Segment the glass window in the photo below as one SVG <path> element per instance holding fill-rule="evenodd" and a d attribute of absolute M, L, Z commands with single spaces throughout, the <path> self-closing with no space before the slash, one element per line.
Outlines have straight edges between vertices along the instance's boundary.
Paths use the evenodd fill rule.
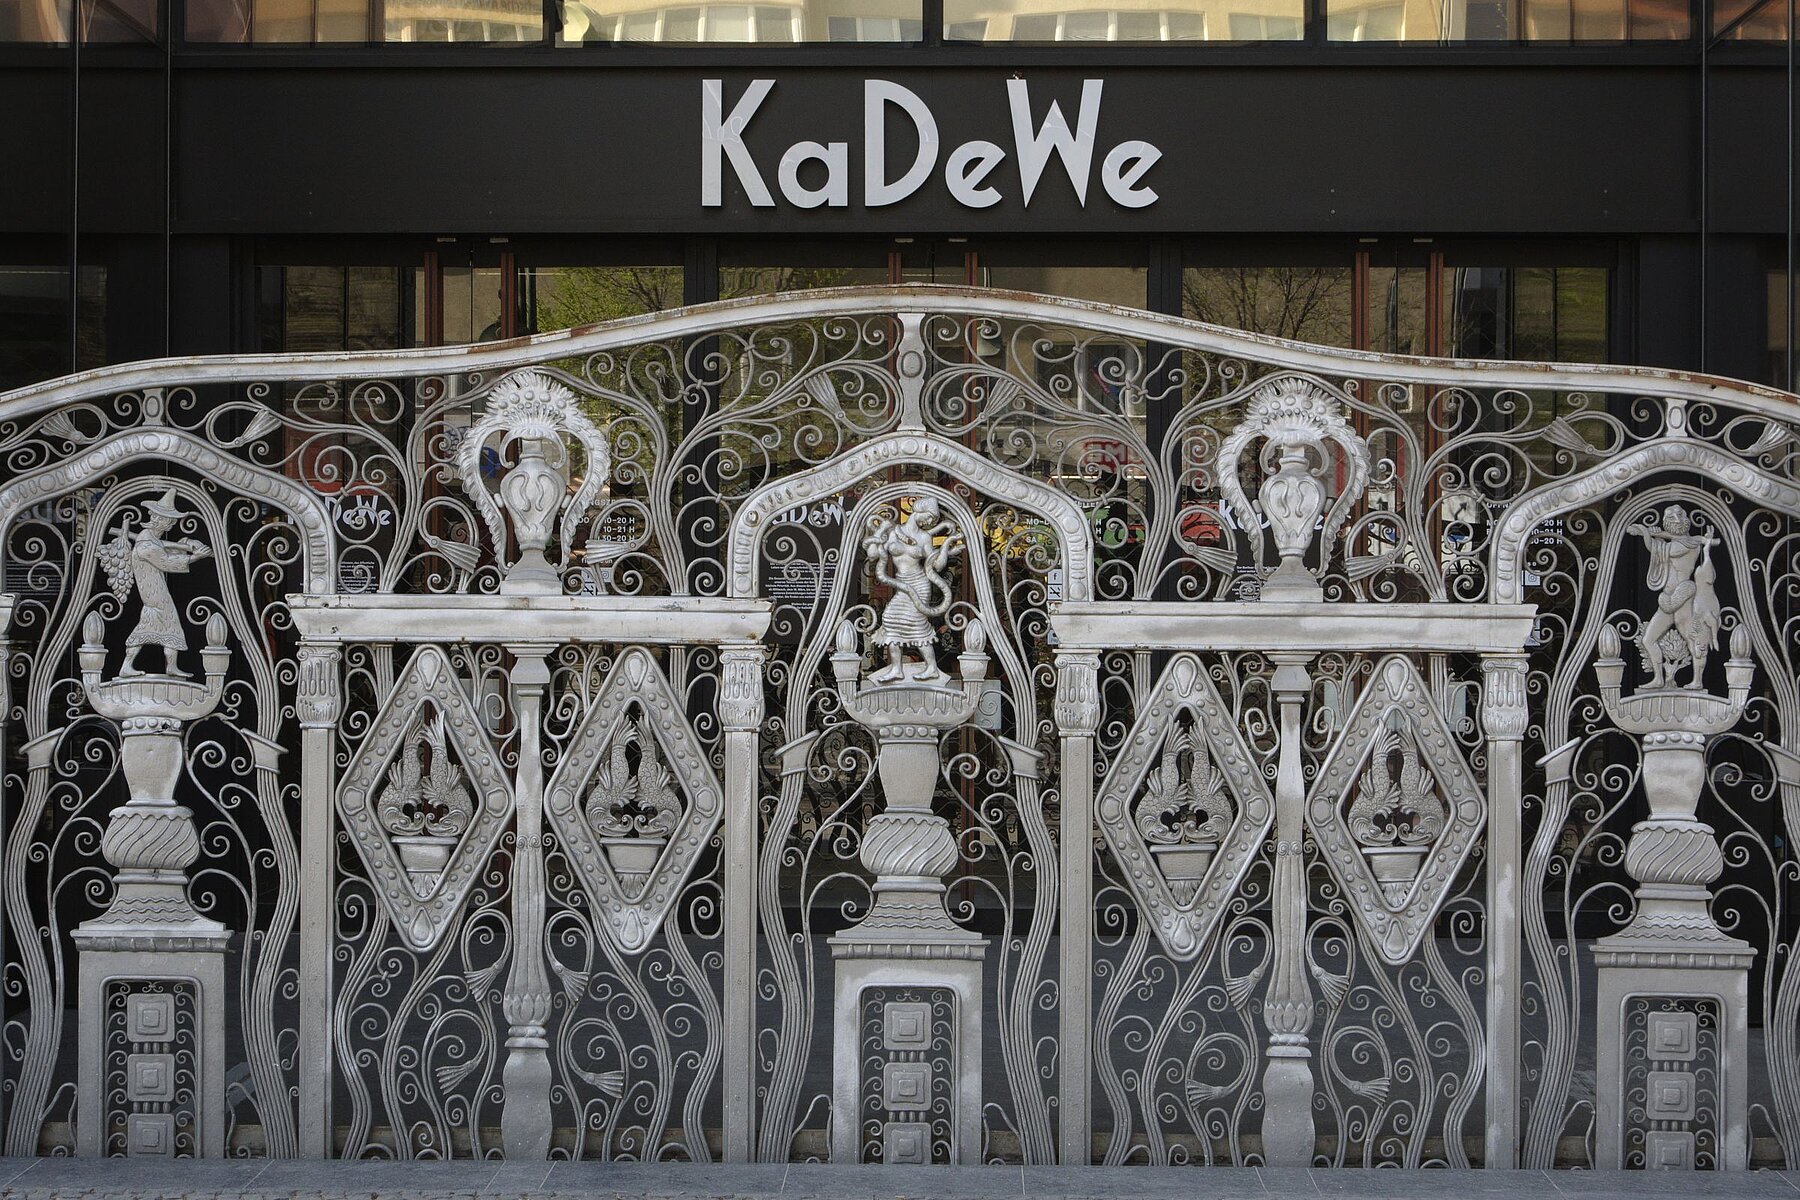
<path fill-rule="evenodd" d="M 81 17 L 84 44 L 157 43 L 160 33 L 160 0 L 82 0 Z M 0 43 L 66 44 L 69 39 L 69 26 L 72 10 L 69 0 L 0 0 Z"/>
<path fill-rule="evenodd" d="M 720 299 L 768 295 L 798 290 L 887 284 L 892 281 L 886 248 L 863 244 L 844 246 L 797 243 L 762 245 L 742 243 L 721 246 L 718 281 Z"/>
<path fill-rule="evenodd" d="M 519 333 L 547 332 L 679 307 L 684 297 L 682 268 L 668 266 L 581 266 L 573 267 L 522 267 L 518 269 Z"/>
<path fill-rule="evenodd" d="M 1786 42 L 1788 0 L 1715 0 L 1713 11 L 1713 32 L 1715 37 L 1727 40 Z"/>
<path fill-rule="evenodd" d="M 194 42 L 277 44 L 365 43 L 510 44 L 543 40 L 543 0 L 188 0 L 186 37 Z"/>
<path fill-rule="evenodd" d="M 890 281 L 887 267 L 848 266 L 788 267 L 740 265 L 722 265 L 719 273 L 720 299 L 728 299 L 818 288 L 884 284 Z"/>
<path fill-rule="evenodd" d="M 1688 0 L 1451 0 L 1447 3 L 1423 0 L 1326 0 L 1326 23 L 1328 40 L 1377 42 L 1582 41 L 1618 42 L 1679 40 L 1689 37 Z"/>
<path fill-rule="evenodd" d="M 15 43 L 66 43 L 68 39 L 69 6 L 56 0 L 0 0 L 0 40 Z"/>
<path fill-rule="evenodd" d="M 1352 272 L 1349 266 L 1281 266 L 1273 267 L 1197 267 L 1184 270 L 1182 297 L 1184 317 L 1258 333 L 1321 344 L 1347 347 L 1352 344 Z"/>
<path fill-rule="evenodd" d="M 1790 330 L 1800 322 L 1790 323 L 1787 318 L 1788 298 L 1787 276 L 1785 270 L 1770 270 L 1767 276 L 1767 319 L 1766 342 L 1769 367 L 1766 379 L 1776 386 L 1792 390 L 1800 387 L 1800 372 L 1793 381 L 1787 379 L 1788 369 L 1787 358 Z"/>
<path fill-rule="evenodd" d="M 267 352 L 342 352 L 397 348 L 419 343 L 412 333 L 411 309 L 422 271 L 392 267 L 278 266 L 259 267 L 258 349 Z"/>
<path fill-rule="evenodd" d="M 444 266 L 441 271 L 443 329 L 441 342 L 448 345 L 498 340 L 506 335 L 502 325 L 502 316 L 506 306 L 506 272 L 499 267 Z"/>
<path fill-rule="evenodd" d="M 830 17 L 828 24 L 829 40 L 837 42 L 917 41 L 923 36 L 923 24 L 922 20 L 883 17 Z"/>
<path fill-rule="evenodd" d="M 48 266 L 0 266 L 0 392 L 106 364 L 107 360 L 105 334 L 106 273 L 103 267 L 83 266 L 79 273 L 74 360 L 71 364 L 68 279 L 67 269 Z"/>
<path fill-rule="evenodd" d="M 1155 6 L 1112 9 L 1064 9 L 1054 0 L 945 0 L 945 37 L 953 41 L 1030 42 L 1077 41 L 1244 41 L 1295 40 L 1303 37 L 1304 0 L 1184 0 L 1180 7 Z"/>
<path fill-rule="evenodd" d="M 1457 267 L 1446 268 L 1442 298 L 1445 354 L 1457 357 L 1542 361 L 1603 363 L 1608 360 L 1608 270 L 1600 267 Z"/>
<path fill-rule="evenodd" d="M 984 286 L 1144 309 L 1147 297 L 1147 269 L 1142 266 L 993 266 L 983 268 L 979 276 Z"/>
<path fill-rule="evenodd" d="M 1080 41 L 1099 41 L 1114 40 L 1116 14 L 1105 12 L 1076 12 L 1063 15 L 1059 40 Z"/>
<path fill-rule="evenodd" d="M 1431 271 L 1428 267 L 1372 266 L 1368 273 L 1367 348 L 1378 352 L 1403 355 L 1431 355 L 1438 351 L 1430 342 L 1431 333 L 1427 297 Z"/>
<path fill-rule="evenodd" d="M 903 42 L 920 40 L 923 30 L 922 0 L 806 0 L 792 4 L 715 4 L 662 7 L 653 0 L 560 0 L 562 23 L 557 42 L 563 45 L 617 42 L 693 42 L 719 44 L 775 44 L 821 41 L 844 42 Z"/>

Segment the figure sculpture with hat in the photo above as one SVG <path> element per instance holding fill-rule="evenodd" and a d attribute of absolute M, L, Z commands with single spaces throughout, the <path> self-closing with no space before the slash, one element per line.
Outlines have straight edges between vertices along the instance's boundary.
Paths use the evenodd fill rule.
<path fill-rule="evenodd" d="M 1675 670 L 1692 663 L 1693 669 L 1687 690 L 1702 690 L 1705 665 L 1720 628 L 1721 608 L 1714 586 L 1716 574 L 1709 552 L 1720 540 L 1703 532 L 1693 532 L 1691 518 L 1678 502 L 1663 509 L 1660 526 L 1647 520 L 1627 526 L 1626 532 L 1643 538 L 1652 555 L 1646 583 L 1657 592 L 1657 611 L 1642 629 L 1641 646 L 1646 666 L 1651 673 L 1648 689 L 1675 688 Z"/>
<path fill-rule="evenodd" d="M 210 549 L 193 538 L 170 541 L 163 537 L 184 514 L 176 506 L 173 487 L 157 499 L 144 502 L 145 524 L 132 536 L 128 520 L 99 551 L 112 594 L 123 604 L 135 586 L 141 602 L 140 618 L 126 640 L 127 654 L 119 673 L 122 678 L 144 674 L 135 661 L 143 645 L 158 645 L 164 650 L 164 674 L 184 679 L 190 676 L 177 665 L 176 654 L 187 649 L 187 640 L 178 609 L 170 593 L 166 575 L 186 572 L 194 562 L 211 555 Z"/>

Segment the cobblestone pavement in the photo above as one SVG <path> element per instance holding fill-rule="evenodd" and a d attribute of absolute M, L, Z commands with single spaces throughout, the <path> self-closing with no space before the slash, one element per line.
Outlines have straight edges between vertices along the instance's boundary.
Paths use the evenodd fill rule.
<path fill-rule="evenodd" d="M 630 1198 L 635 1200 L 999 1200 L 1012 1197 L 1051 1200 L 1481 1200 L 1650 1200 L 1663 1196 L 1696 1200 L 1800 1200 L 1800 1173 L 1763 1171 L 1735 1175 L 1504 1171 L 1277 1170 L 1225 1168 L 849 1168 L 820 1165 L 658 1165 L 578 1163 L 523 1165 L 485 1162 L 327 1163 L 294 1161 L 148 1162 L 142 1160 L 0 1159 L 0 1200 L 193 1198 L 199 1200 L 551 1200 Z"/>

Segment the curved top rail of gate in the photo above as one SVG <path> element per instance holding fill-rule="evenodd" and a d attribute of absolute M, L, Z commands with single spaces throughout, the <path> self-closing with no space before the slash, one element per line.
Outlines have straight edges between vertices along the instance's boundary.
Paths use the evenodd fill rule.
<path fill-rule="evenodd" d="M 731 299 L 502 341 L 430 348 L 321 353 L 201 355 L 139 361 L 99 368 L 0 393 L 0 420 L 13 420 L 98 394 L 166 384 L 254 380 L 278 375 L 298 381 L 342 378 L 348 365 L 367 364 L 371 374 L 406 376 L 457 370 L 502 371 L 661 339 L 702 337 L 748 325 L 912 311 L 1025 320 L 1082 327 L 1097 333 L 1325 373 L 1354 368 L 1358 377 L 1453 386 L 1478 376 L 1484 386 L 1652 393 L 1689 400 L 1726 400 L 1779 417 L 1800 402 L 1800 395 L 1727 377 L 1653 367 L 1431 358 L 1352 350 L 1309 343 L 1107 304 L 1000 289 L 926 284 L 829 288 Z"/>
<path fill-rule="evenodd" d="M 827 290 L 727 301 L 506 342 L 422 350 L 178 358 L 108 367 L 0 395 L 0 538 L 22 510 L 135 463 L 173 458 L 284 510 L 302 532 L 306 592 L 500 591 L 540 525 L 566 589 L 673 595 L 753 595 L 771 520 L 819 521 L 857 483 L 910 464 L 1005 496 L 1019 511 L 1012 537 L 1058 543 L 1068 601 L 1270 597 L 1292 583 L 1338 600 L 1517 602 L 1525 596 L 1529 531 L 1639 476 L 1687 472 L 1785 512 L 1800 509 L 1794 466 L 1796 396 L 1744 382 L 1656 369 L 1408 358 L 1310 345 L 1115 307 L 982 289 L 911 285 Z M 498 462 L 535 438 L 557 441 L 567 497 L 550 513 L 528 518 L 500 494 Z M 1319 498 L 1288 495 L 1302 476 L 1325 483 Z"/>

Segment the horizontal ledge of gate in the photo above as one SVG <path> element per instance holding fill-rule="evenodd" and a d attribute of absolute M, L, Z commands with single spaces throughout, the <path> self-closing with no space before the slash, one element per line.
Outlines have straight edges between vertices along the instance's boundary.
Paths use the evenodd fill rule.
<path fill-rule="evenodd" d="M 1480 653 L 1518 653 L 1529 645 L 1537 611 L 1534 604 L 1317 602 L 1252 601 L 1246 602 L 1106 602 L 1053 602 L 1049 619 L 1060 649 L 1237 651 L 1248 650 L 1434 651 Z"/>
<path fill-rule="evenodd" d="M 663 644 L 745 643 L 760 640 L 771 622 L 771 602 L 707 597 L 659 597 L 460 594 L 454 595 L 296 594 L 289 597 L 290 611 L 303 638 L 316 642 L 497 643 L 533 641 L 573 641 Z"/>

